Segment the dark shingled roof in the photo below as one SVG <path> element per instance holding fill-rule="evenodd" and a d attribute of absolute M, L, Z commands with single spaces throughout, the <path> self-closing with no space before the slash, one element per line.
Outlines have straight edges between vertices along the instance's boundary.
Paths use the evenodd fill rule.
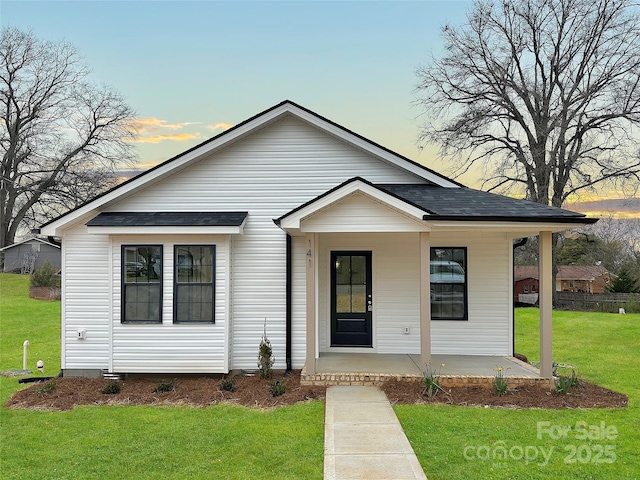
<path fill-rule="evenodd" d="M 86 225 L 89 226 L 240 226 L 244 221 L 249 212 L 103 212 L 89 221 Z"/>
<path fill-rule="evenodd" d="M 550 220 L 571 223 L 594 223 L 598 219 L 586 218 L 583 214 L 524 200 L 517 199 L 463 187 L 457 188 L 446 188 L 434 185 L 424 184 L 375 184 L 376 187 L 407 202 L 425 210 L 432 215 L 425 215 L 424 220 L 463 220 L 524 221 L 539 221 Z"/>

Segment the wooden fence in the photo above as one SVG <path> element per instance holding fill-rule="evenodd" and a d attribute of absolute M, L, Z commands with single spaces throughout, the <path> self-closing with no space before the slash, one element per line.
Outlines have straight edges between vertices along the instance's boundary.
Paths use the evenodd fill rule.
<path fill-rule="evenodd" d="M 618 313 L 620 308 L 624 308 L 627 313 L 640 313 L 640 293 L 609 293 L 597 294 L 566 292 L 557 292 L 558 308 L 566 310 L 585 311 L 600 311 L 605 312 Z"/>

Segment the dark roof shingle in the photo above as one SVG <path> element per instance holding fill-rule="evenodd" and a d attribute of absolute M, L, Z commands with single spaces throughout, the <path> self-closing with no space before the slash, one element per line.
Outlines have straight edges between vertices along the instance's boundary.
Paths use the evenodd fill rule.
<path fill-rule="evenodd" d="M 103 212 L 87 222 L 86 226 L 240 226 L 244 221 L 248 213 L 246 212 Z"/>
<path fill-rule="evenodd" d="M 583 214 L 524 200 L 517 199 L 465 187 L 455 188 L 447 188 L 435 185 L 423 184 L 375 184 L 378 188 L 419 207 L 430 213 L 424 219 L 487 220 L 497 220 L 536 221 L 543 220 L 578 221 L 593 223 L 597 219 L 587 219 Z"/>

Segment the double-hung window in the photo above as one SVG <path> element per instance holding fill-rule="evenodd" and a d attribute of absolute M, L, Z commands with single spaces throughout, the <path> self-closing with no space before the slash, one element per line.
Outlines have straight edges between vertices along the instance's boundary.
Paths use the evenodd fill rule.
<path fill-rule="evenodd" d="M 431 315 L 432 320 L 468 320 L 467 305 L 467 249 L 463 247 L 452 248 L 448 247 L 431 247 L 430 252 L 430 281 Z"/>
<path fill-rule="evenodd" d="M 162 245 L 122 245 L 122 300 L 121 323 L 161 323 L 162 275 Z"/>
<path fill-rule="evenodd" d="M 174 250 L 174 323 L 215 323 L 214 313 L 215 301 L 215 245 L 175 245 Z"/>

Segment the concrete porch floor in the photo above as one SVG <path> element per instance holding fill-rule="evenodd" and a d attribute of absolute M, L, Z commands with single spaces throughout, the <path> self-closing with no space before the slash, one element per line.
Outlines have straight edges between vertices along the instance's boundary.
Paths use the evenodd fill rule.
<path fill-rule="evenodd" d="M 400 354 L 346 353 L 329 352 L 331 353 L 321 353 L 316 362 L 316 374 L 306 374 L 306 367 L 302 372 L 302 383 L 318 385 L 376 385 L 393 378 L 410 381 L 420 381 L 427 366 L 420 364 L 420 355 Z M 432 355 L 431 368 L 439 375 L 442 386 L 485 384 L 492 384 L 497 369 L 501 366 L 504 376 L 509 379 L 510 386 L 535 383 L 552 385 L 552 379 L 539 378 L 539 370 L 512 357 L 457 355 Z"/>

